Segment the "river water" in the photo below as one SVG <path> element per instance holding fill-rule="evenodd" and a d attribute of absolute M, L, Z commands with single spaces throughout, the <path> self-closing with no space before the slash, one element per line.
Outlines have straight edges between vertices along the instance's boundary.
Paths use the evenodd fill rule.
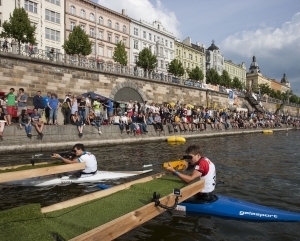
<path fill-rule="evenodd" d="M 97 156 L 100 169 L 111 170 L 125 170 L 140 169 L 142 164 L 156 164 L 181 158 L 187 146 L 196 143 L 201 145 L 205 156 L 215 163 L 217 170 L 217 182 L 216 193 L 267 206 L 293 211 L 300 212 L 300 152 L 299 147 L 300 131 L 282 131 L 267 135 L 262 133 L 206 138 L 188 139 L 186 143 L 177 145 L 171 145 L 165 142 L 153 142 L 149 143 L 106 146 L 89 149 Z M 175 216 L 168 212 L 161 215 L 120 237 L 116 240 L 172 241 L 223 240 L 299 240 L 300 234 L 299 223 L 253 222 L 227 219 L 208 216 L 187 216 L 183 217 Z M 68 185 L 70 186 L 43 188 L 15 187 L 9 188 L 1 186 L 0 211 L 25 204 L 39 202 L 42 206 L 46 206 L 98 190 L 95 186 Z M 10 163 L 27 163 L 32 154 L 10 156 L 2 155 L 0 159 L 0 166 L 6 166 Z M 162 171 L 161 166 L 157 165 L 153 167 L 155 172 Z M 125 181 L 120 179 L 116 184 Z"/>

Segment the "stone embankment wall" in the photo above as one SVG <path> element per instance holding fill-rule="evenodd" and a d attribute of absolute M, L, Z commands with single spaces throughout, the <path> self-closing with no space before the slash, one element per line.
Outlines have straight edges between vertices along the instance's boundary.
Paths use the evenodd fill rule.
<path fill-rule="evenodd" d="M 131 88 L 137 91 L 145 102 L 147 100 L 159 103 L 180 101 L 180 103 L 193 104 L 204 106 L 213 105 L 217 108 L 228 108 L 228 95 L 224 93 L 187 86 L 135 76 L 122 74 L 114 72 L 101 71 L 96 69 L 88 69 L 67 64 L 22 56 L 16 54 L 0 52 L 0 91 L 8 92 L 11 87 L 18 88 L 24 88 L 29 97 L 29 101 L 28 106 L 32 105 L 31 100 L 39 89 L 44 96 L 48 91 L 58 94 L 59 99 L 63 99 L 66 93 L 69 92 L 76 94 L 80 94 L 91 91 L 113 99 L 117 92 L 123 88 Z M 292 115 L 298 115 L 299 108 L 288 106 L 283 109 Z M 264 102 L 263 104 L 269 111 L 276 111 L 276 103 Z M 238 107 L 245 107 L 250 105 L 243 98 L 239 97 Z"/>

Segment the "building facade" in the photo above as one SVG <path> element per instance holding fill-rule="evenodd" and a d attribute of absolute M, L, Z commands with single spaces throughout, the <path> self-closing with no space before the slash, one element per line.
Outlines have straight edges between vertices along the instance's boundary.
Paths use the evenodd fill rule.
<path fill-rule="evenodd" d="M 123 41 L 126 49 L 129 63 L 129 46 L 130 48 L 129 28 L 130 18 L 126 15 L 126 11 L 122 9 L 122 13 L 119 13 L 104 7 L 89 0 L 66 0 L 65 15 L 65 24 L 66 22 L 65 36 L 66 40 L 74 27 L 79 25 L 89 36 L 92 43 L 92 52 L 90 57 L 100 58 L 104 62 L 113 62 L 113 53 L 117 43 Z"/>
<path fill-rule="evenodd" d="M 246 67 L 244 62 L 243 62 L 240 64 L 235 64 L 230 60 L 224 60 L 224 63 L 225 69 L 228 73 L 231 79 L 233 80 L 235 77 L 239 79 L 239 81 L 244 85 L 242 86 L 246 87 Z"/>
<path fill-rule="evenodd" d="M 31 23 L 36 26 L 36 43 L 34 47 L 34 52 L 41 50 L 48 52 L 53 48 L 58 53 L 63 53 L 63 50 L 61 46 L 64 41 L 64 0 L 2 0 L 0 8 L 1 21 L 2 23 L 6 20 L 9 20 L 9 17 L 13 12 L 15 8 L 24 8 L 27 12 Z M 25 44 L 26 49 L 29 44 Z"/>
<path fill-rule="evenodd" d="M 198 66 L 203 73 L 204 77 L 203 82 L 206 83 L 206 79 L 205 58 L 205 52 L 204 47 L 203 45 L 199 43 L 193 44 L 190 37 L 188 37 L 181 42 L 178 40 L 175 41 L 175 56 L 182 64 L 185 70 L 185 74 L 184 74 L 183 78 L 188 79 L 188 70 L 191 70 Z"/>
<path fill-rule="evenodd" d="M 276 91 L 279 91 L 283 93 L 289 92 L 291 91 L 291 87 L 289 82 L 287 78 L 286 79 L 286 74 L 283 75 L 283 77 L 280 82 L 273 79 L 268 78 L 262 75 L 255 56 L 253 56 L 252 61 L 250 65 L 249 71 L 246 76 L 247 76 L 246 85 L 247 89 L 254 91 L 256 91 L 259 89 L 259 85 L 264 84 L 268 85 L 270 88 Z"/>
<path fill-rule="evenodd" d="M 139 52 L 145 48 L 149 48 L 153 54 L 155 54 L 157 58 L 157 72 L 167 74 L 168 70 L 168 64 L 173 60 L 174 56 L 174 37 L 173 33 L 167 31 L 159 21 L 155 21 L 152 23 L 148 23 L 144 21 L 138 21 L 131 18 L 130 29 L 130 40 L 131 44 L 130 49 L 130 66 L 133 67 L 135 66 L 138 59 Z"/>
<path fill-rule="evenodd" d="M 222 73 L 224 69 L 224 58 L 221 53 L 220 49 L 214 44 L 214 40 L 213 40 L 211 45 L 206 51 L 206 70 L 212 69 L 212 68 L 216 70 L 219 75 L 222 75 Z"/>

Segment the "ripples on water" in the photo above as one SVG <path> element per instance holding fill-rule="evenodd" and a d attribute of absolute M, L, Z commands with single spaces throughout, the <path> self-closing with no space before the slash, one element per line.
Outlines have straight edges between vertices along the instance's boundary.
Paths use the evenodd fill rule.
<path fill-rule="evenodd" d="M 200 144 L 204 151 L 204 155 L 210 158 L 215 164 L 217 168 L 217 180 L 225 183 L 217 185 L 217 193 L 264 205 L 292 211 L 300 212 L 299 198 L 300 194 L 300 153 L 298 145 L 300 138 L 300 131 L 289 131 L 288 135 L 282 131 L 271 135 L 255 134 L 208 138 L 188 139 L 186 143 L 178 145 L 171 145 L 165 142 L 105 146 L 90 150 L 97 156 L 100 169 L 109 170 L 125 170 L 139 169 L 142 164 L 159 164 L 164 162 L 181 158 L 187 146 L 194 143 Z M 208 216 L 188 217 L 176 217 L 166 212 L 132 231 L 118 238 L 117 240 L 175 241 L 180 240 L 188 241 L 201 240 L 299 240 L 300 232 L 298 223 L 263 223 L 232 220 Z M 45 206 L 98 190 L 93 186 L 68 185 L 63 187 L 37 188 L 24 187 L 2 188 L 0 208 L 2 210 L 29 203 L 38 202 Z M 25 155 L 5 156 L 0 156 L 0 166 L 6 166 L 12 163 L 27 163 L 32 154 Z M 157 165 L 154 168 L 156 172 L 162 171 L 161 166 Z M 125 181 L 120 179 L 116 184 Z"/>

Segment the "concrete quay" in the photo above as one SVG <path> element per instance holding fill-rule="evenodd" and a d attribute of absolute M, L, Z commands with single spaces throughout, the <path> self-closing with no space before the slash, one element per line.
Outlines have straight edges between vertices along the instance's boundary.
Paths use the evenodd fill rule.
<path fill-rule="evenodd" d="M 176 135 L 186 138 L 211 137 L 215 136 L 234 135 L 240 134 L 261 133 L 264 129 L 260 128 L 256 129 L 246 129 L 212 130 L 209 124 L 206 131 L 199 131 L 175 133 L 169 133 L 164 125 L 165 131 L 165 135 L 155 131 L 153 126 L 148 126 L 148 133 L 134 136 L 133 134 L 121 133 L 118 125 L 105 125 L 101 127 L 102 135 L 98 135 L 98 130 L 93 126 L 84 126 L 83 135 L 80 139 L 78 135 L 77 127 L 74 125 L 46 125 L 43 132 L 44 134 L 42 140 L 38 139 L 38 135 L 33 127 L 32 133 L 33 135 L 31 139 L 27 137 L 24 129 L 20 130 L 18 124 L 12 124 L 14 125 L 5 127 L 3 137 L 3 141 L 0 141 L 0 153 L 13 153 L 36 152 L 64 150 L 68 150 L 75 144 L 80 142 L 90 147 L 94 147 L 115 144 L 136 143 L 156 141 L 166 141 L 168 137 Z M 273 131 L 287 131 L 293 128 L 283 126 L 285 127 L 273 129 Z"/>

